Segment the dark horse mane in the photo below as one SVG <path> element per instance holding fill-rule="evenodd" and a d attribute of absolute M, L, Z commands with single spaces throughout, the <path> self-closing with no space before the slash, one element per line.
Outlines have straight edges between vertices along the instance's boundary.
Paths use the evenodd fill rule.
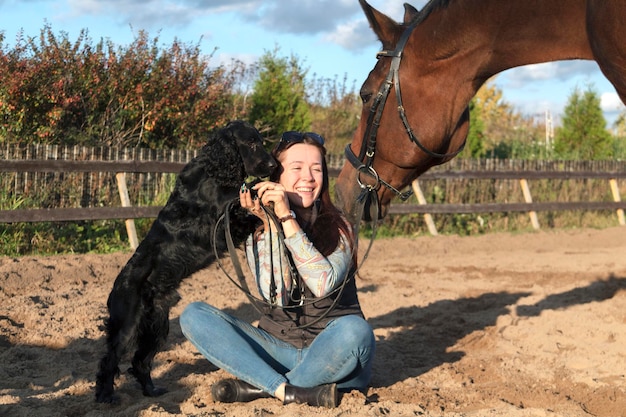
<path fill-rule="evenodd" d="M 456 0 L 430 0 L 414 18 L 406 25 L 416 25 L 420 23 L 426 19 L 431 13 L 439 9 L 448 7 L 451 2 Z"/>
<path fill-rule="evenodd" d="M 398 24 L 403 28 L 414 27 L 418 25 L 429 17 L 431 13 L 437 10 L 448 7 L 453 0 L 431 0 L 420 10 L 418 10 L 413 6 L 408 3 L 404 3 L 405 8 L 408 12 L 409 8 L 413 10 L 414 14 L 410 20 L 406 20 L 407 16 L 405 14 L 405 21 Z M 401 34 L 399 32 L 393 40 L 393 44 L 389 43 L 389 44 L 383 41 L 383 49 L 393 49 L 392 44 L 394 46 Z"/>

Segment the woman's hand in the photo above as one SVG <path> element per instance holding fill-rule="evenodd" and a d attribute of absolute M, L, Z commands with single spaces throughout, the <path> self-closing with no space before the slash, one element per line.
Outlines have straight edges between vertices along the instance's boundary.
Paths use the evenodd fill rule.
<path fill-rule="evenodd" d="M 241 207 L 249 211 L 249 212 L 263 220 L 265 223 L 266 217 L 260 201 L 256 196 L 252 197 L 254 193 L 248 188 L 243 185 L 240 191 L 240 201 Z"/>
<path fill-rule="evenodd" d="M 290 215 L 290 206 L 288 197 L 285 189 L 283 185 L 276 183 L 267 181 L 255 184 L 253 188 L 257 192 L 258 198 L 265 207 L 273 207 L 274 214 L 279 218 Z"/>
<path fill-rule="evenodd" d="M 242 207 L 262 220 L 264 231 L 271 230 L 275 231 L 277 227 L 275 223 L 269 220 L 262 206 L 271 207 L 277 218 L 287 217 L 290 213 L 289 199 L 283 185 L 271 182 L 262 182 L 254 185 L 252 188 L 255 192 L 242 186 L 240 193 L 240 203 Z M 290 236 L 298 230 L 299 226 L 295 220 L 282 223 L 283 231 L 286 237 Z"/>

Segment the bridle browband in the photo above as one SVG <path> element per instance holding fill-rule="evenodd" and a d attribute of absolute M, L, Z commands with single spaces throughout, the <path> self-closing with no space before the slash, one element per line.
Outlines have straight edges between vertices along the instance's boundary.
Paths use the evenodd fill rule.
<path fill-rule="evenodd" d="M 394 50 L 384 50 L 377 53 L 377 58 L 386 57 L 392 58 L 389 71 L 376 96 L 370 110 L 359 156 L 357 158 L 349 143 L 344 150 L 347 159 L 359 173 L 366 173 L 375 179 L 375 185 L 364 184 L 357 173 L 357 181 L 362 190 L 358 200 L 363 200 L 368 193 L 377 191 L 381 185 L 393 192 L 404 202 L 413 194 L 412 190 L 403 193 L 381 178 L 373 166 L 377 135 L 386 101 L 393 84 L 397 101 L 398 113 L 408 135 L 412 142 L 416 144 L 418 148 L 431 157 L 440 159 L 454 157 L 463 150 L 464 145 L 452 153 L 437 153 L 426 148 L 415 135 L 406 116 L 400 88 L 399 71 L 403 51 L 413 30 L 417 25 L 419 19 L 412 22 L 403 32 Z"/>

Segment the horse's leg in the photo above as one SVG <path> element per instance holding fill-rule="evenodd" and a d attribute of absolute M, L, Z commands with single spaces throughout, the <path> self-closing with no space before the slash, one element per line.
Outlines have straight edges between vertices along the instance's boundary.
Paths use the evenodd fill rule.
<path fill-rule="evenodd" d="M 626 104 L 626 41 L 626 27 L 623 22 L 626 18 L 626 3 L 622 2 L 599 0 L 590 0 L 588 7 L 587 29 L 592 50 L 597 63 L 604 74 L 614 86 L 622 101 Z"/>

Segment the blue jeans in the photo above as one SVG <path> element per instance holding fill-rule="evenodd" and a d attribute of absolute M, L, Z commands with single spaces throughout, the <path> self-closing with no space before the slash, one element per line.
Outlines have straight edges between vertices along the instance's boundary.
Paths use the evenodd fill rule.
<path fill-rule="evenodd" d="M 237 377 L 273 395 L 282 382 L 301 387 L 311 387 L 336 382 L 339 389 L 346 391 L 353 389 L 364 390 L 370 381 L 373 357 L 375 350 L 375 340 L 371 326 L 361 317 L 353 315 L 343 316 L 331 321 L 309 346 L 302 349 L 297 348 L 248 323 L 203 302 L 195 302 L 188 305 L 180 316 L 180 323 L 183 334 L 210 362 Z"/>

